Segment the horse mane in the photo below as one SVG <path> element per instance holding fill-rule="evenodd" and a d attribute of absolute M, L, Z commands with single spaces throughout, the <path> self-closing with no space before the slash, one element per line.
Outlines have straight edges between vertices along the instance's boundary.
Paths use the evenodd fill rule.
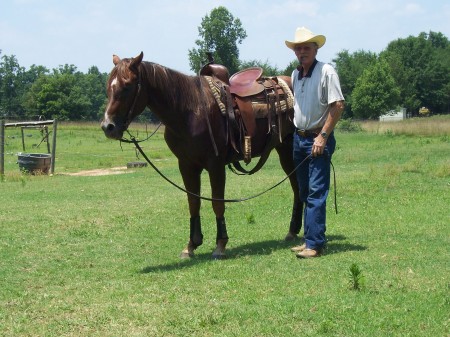
<path fill-rule="evenodd" d="M 151 88 L 157 90 L 158 94 L 162 96 L 167 105 L 178 111 L 196 111 L 205 97 L 201 90 L 202 83 L 200 77 L 187 75 L 177 71 L 152 62 L 142 62 L 140 71 L 143 78 L 147 80 Z"/>
<path fill-rule="evenodd" d="M 186 75 L 182 73 L 156 63 L 146 61 L 142 61 L 139 65 L 138 69 L 141 82 L 149 86 L 151 93 L 149 97 L 149 102 L 164 102 L 165 107 L 171 111 L 199 113 L 199 107 L 204 107 L 211 103 L 211 99 L 212 95 L 208 95 L 209 89 L 207 84 L 205 90 L 202 86 L 202 81 L 201 76 Z M 107 86 L 110 86 L 113 79 L 117 78 L 120 82 L 125 83 L 131 78 L 131 72 L 129 69 L 131 59 L 125 58 L 112 69 Z"/>
<path fill-rule="evenodd" d="M 159 97 L 150 97 L 150 100 L 156 99 L 160 100 L 164 100 L 166 107 L 174 111 L 192 111 L 197 112 L 198 107 L 201 105 L 201 100 L 205 98 L 201 91 L 201 80 L 199 76 L 190 76 L 155 63 L 143 61 L 139 66 L 139 70 L 141 81 L 148 84 L 154 96 L 157 95 Z M 128 67 L 131 59 L 122 59 L 124 60 L 115 66 L 110 75 L 109 86 L 113 78 L 117 78 L 121 81 L 126 82 L 131 77 L 131 73 Z"/>

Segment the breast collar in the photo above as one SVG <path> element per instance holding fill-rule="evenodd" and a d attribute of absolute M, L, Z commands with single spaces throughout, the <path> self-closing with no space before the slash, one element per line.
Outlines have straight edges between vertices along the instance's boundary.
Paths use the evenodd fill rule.
<path fill-rule="evenodd" d="M 316 58 L 313 63 L 309 69 L 307 74 L 304 76 L 303 75 L 303 66 L 299 65 L 298 67 L 297 65 L 297 70 L 299 71 L 298 76 L 298 80 L 301 80 L 303 77 L 308 77 L 310 78 L 315 67 L 318 62 Z"/>

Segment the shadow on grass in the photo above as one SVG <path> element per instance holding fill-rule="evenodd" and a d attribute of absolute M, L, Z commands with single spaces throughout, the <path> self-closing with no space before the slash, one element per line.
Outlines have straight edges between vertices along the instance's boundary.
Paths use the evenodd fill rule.
<path fill-rule="evenodd" d="M 282 249 L 288 249 L 297 243 L 280 240 L 267 240 L 269 241 L 255 242 L 232 248 L 227 250 L 227 260 L 234 259 L 238 259 L 242 257 L 256 255 L 269 255 L 273 252 Z M 152 266 L 145 267 L 139 272 L 143 274 L 155 272 L 179 270 L 208 262 L 212 260 L 212 252 L 206 252 L 202 253 L 196 253 L 194 257 L 190 259 L 180 259 L 178 262 L 174 263 Z M 367 249 L 367 247 L 339 241 L 345 241 L 346 237 L 342 235 L 329 235 L 327 244 L 326 255 L 336 254 L 341 252 L 352 251 L 362 251 Z"/>

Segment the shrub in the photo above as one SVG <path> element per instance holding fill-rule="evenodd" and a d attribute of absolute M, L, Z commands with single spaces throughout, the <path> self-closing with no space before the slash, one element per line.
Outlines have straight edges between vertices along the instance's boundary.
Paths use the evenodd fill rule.
<path fill-rule="evenodd" d="M 358 123 L 353 121 L 352 119 L 343 119 L 339 121 L 336 127 L 338 130 L 346 132 L 360 132 L 362 131 L 362 127 Z"/>

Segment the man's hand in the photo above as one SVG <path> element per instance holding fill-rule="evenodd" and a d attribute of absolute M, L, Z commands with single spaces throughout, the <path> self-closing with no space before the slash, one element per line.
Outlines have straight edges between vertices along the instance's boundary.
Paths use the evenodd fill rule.
<path fill-rule="evenodd" d="M 313 157 L 319 156 L 323 154 L 327 140 L 327 139 L 322 136 L 323 135 L 319 135 L 314 139 L 314 143 L 312 147 L 312 153 L 311 153 Z"/>

